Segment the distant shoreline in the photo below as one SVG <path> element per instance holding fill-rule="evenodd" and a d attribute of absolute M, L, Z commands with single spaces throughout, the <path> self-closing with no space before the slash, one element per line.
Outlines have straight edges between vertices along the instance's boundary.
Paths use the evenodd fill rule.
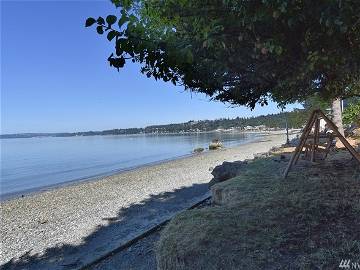
<path fill-rule="evenodd" d="M 294 128 L 300 128 L 306 120 L 300 121 L 291 120 L 288 116 L 302 114 L 303 109 L 299 111 L 285 112 L 274 114 L 255 116 L 257 117 L 239 117 L 231 119 L 200 120 L 196 121 L 191 121 L 180 123 L 176 123 L 156 125 L 152 125 L 144 127 L 120 128 L 98 131 L 58 132 L 27 132 L 7 134 L 0 134 L 0 139 L 22 138 L 43 137 L 65 137 L 84 136 L 107 135 L 124 135 L 147 134 L 176 134 L 199 133 L 204 133 L 220 131 L 224 132 L 239 131 L 271 131 L 280 130 L 285 128 L 285 119 L 288 119 L 288 126 Z"/>
<path fill-rule="evenodd" d="M 149 132 L 137 133 L 115 134 L 95 134 L 83 135 L 89 132 L 67 133 L 26 133 L 10 134 L 6 134 L 0 135 L 0 139 L 15 139 L 38 138 L 56 138 L 77 137 L 102 136 L 119 136 L 142 135 L 172 135 L 197 134 L 212 133 L 223 132 L 227 133 L 227 132 L 250 133 L 263 133 L 267 134 L 277 132 L 284 131 L 284 128 L 264 129 L 260 130 L 254 129 L 248 129 L 235 128 L 231 129 L 218 129 L 207 131 L 195 131 L 173 132 Z M 289 129 L 289 131 L 296 131 L 300 129 Z M 93 133 L 101 133 L 101 131 Z"/>

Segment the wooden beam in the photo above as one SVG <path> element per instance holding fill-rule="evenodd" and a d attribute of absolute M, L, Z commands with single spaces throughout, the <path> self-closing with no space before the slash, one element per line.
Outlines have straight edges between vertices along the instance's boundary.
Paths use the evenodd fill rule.
<path fill-rule="evenodd" d="M 326 134 L 320 133 L 319 134 L 318 138 L 321 139 L 322 137 L 322 139 L 326 138 L 326 139 L 330 137 Z M 310 139 L 313 139 L 314 137 L 315 136 L 311 134 L 307 137 Z M 334 135 L 333 135 L 334 138 L 338 136 Z"/>
<path fill-rule="evenodd" d="M 298 153 L 302 151 L 303 145 L 305 144 L 307 137 L 309 134 L 309 129 L 310 131 L 313 124 L 315 118 L 316 110 L 314 110 L 311 114 L 307 123 L 300 138 L 300 142 L 295 149 L 293 154 L 284 172 L 283 177 L 286 178 L 288 174 L 290 169 L 295 161 L 296 158 Z"/>
<path fill-rule="evenodd" d="M 304 135 L 303 141 L 302 139 L 300 142 L 300 151 L 297 152 L 295 156 L 294 164 L 297 164 L 299 158 L 302 152 L 302 150 L 309 136 L 315 121 L 316 121 L 317 115 L 316 109 L 315 111 L 314 109 L 314 114 L 312 119 L 311 120 L 311 121 L 304 131 L 303 135 Z"/>
<path fill-rule="evenodd" d="M 311 158 L 311 162 L 314 162 L 315 160 L 315 153 L 318 147 L 318 146 L 319 137 L 318 139 L 319 134 L 320 124 L 320 119 L 317 117 L 315 121 L 314 136 L 314 138 L 312 147 Z"/>

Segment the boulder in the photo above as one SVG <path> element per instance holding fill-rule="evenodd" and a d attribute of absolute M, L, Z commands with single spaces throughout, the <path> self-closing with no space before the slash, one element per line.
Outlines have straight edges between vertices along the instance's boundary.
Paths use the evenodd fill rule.
<path fill-rule="evenodd" d="M 196 148 L 192 151 L 195 153 L 200 153 L 204 151 L 204 148 L 200 147 L 198 148 Z"/>
<path fill-rule="evenodd" d="M 359 128 L 354 128 L 353 133 L 352 131 L 353 136 L 360 137 L 360 128 L 358 127 Z"/>
<path fill-rule="evenodd" d="M 214 139 L 209 145 L 209 150 L 216 150 L 222 148 L 222 142 L 218 139 Z"/>
<path fill-rule="evenodd" d="M 344 133 L 345 131 L 345 136 L 348 137 L 348 136 L 353 137 L 351 136 L 356 137 L 360 137 L 360 127 L 358 127 L 354 125 L 351 126 L 346 128 L 345 127 Z"/>
<path fill-rule="evenodd" d="M 240 174 L 245 164 L 247 164 L 247 161 L 242 161 L 228 162 L 224 161 L 221 165 L 216 166 L 211 173 L 213 175 L 213 179 L 209 182 L 209 187 L 210 187 L 217 183 L 222 182 L 237 176 Z"/>
<path fill-rule="evenodd" d="M 254 154 L 254 159 L 266 158 L 270 156 L 270 153 L 268 152 L 264 152 L 262 153 L 258 153 Z"/>

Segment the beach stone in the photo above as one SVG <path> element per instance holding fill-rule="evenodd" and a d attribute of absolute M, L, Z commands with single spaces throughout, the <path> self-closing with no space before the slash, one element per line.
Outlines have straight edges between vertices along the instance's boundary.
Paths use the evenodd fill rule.
<path fill-rule="evenodd" d="M 277 152 L 281 150 L 281 147 L 272 147 L 270 150 L 270 152 Z"/>
<path fill-rule="evenodd" d="M 358 128 L 354 128 L 354 130 L 352 132 L 353 135 L 359 137 L 360 137 L 360 127 L 356 127 Z"/>
<path fill-rule="evenodd" d="M 211 187 L 215 184 L 221 182 L 222 182 L 235 177 L 240 174 L 244 165 L 247 164 L 247 161 L 242 161 L 228 162 L 224 161 L 221 165 L 216 166 L 211 173 L 213 176 L 212 180 L 209 183 L 209 187 Z"/>
<path fill-rule="evenodd" d="M 258 153 L 254 154 L 254 159 L 257 159 L 266 158 L 270 156 L 270 153 L 266 152 L 262 153 Z"/>
<path fill-rule="evenodd" d="M 351 136 L 359 137 L 360 135 L 360 127 L 355 126 L 357 125 L 352 125 L 350 126 L 349 126 L 344 129 L 345 137 L 353 137 Z"/>

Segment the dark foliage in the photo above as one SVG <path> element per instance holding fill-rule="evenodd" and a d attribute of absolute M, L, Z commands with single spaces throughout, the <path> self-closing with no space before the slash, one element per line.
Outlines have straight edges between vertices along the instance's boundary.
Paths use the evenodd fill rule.
<path fill-rule="evenodd" d="M 99 34 L 107 33 L 107 39 L 114 43 L 115 51 L 108 59 L 110 65 L 119 70 L 130 60 L 141 64 L 141 72 L 147 76 L 183 85 L 186 89 L 204 93 L 217 100 L 253 107 L 258 103 L 265 105 L 269 98 L 283 104 L 303 100 L 316 94 L 326 99 L 359 95 L 360 61 L 360 5 L 356 0 L 342 1 L 324 0 L 320 1 L 290 0 L 286 1 L 268 0 L 240 1 L 236 0 L 216 1 L 188 0 L 169 0 L 165 1 L 153 0 L 112 0 L 121 11 L 120 16 L 109 15 L 106 20 L 101 17 L 97 19 L 88 18 L 86 26 L 96 25 L 96 29 Z"/>

